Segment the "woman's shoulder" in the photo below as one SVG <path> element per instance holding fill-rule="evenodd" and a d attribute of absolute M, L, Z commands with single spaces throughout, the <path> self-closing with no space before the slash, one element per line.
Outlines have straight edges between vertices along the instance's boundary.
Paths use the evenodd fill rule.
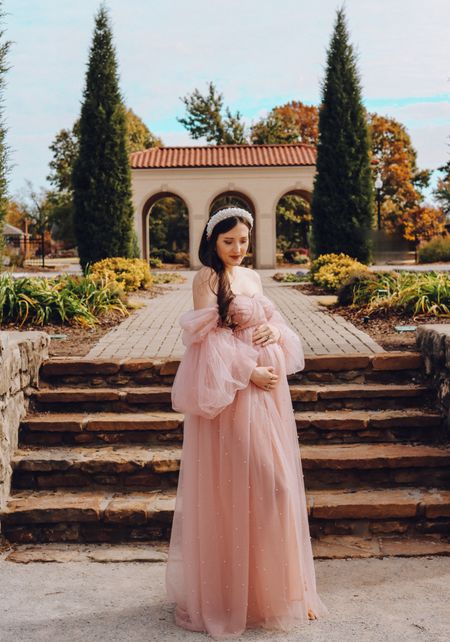
<path fill-rule="evenodd" d="M 199 269 L 195 275 L 192 283 L 194 291 L 208 290 L 212 287 L 213 289 L 217 282 L 217 274 L 213 268 L 206 266 L 204 266 Z"/>
<path fill-rule="evenodd" d="M 261 283 L 261 279 L 259 274 L 255 269 L 246 267 L 244 266 L 239 266 L 239 269 L 243 271 L 242 274 L 246 276 L 247 278 L 251 279 L 257 283 Z"/>
<path fill-rule="evenodd" d="M 192 289 L 194 305 L 194 309 L 217 305 L 217 296 L 216 292 L 217 288 L 217 274 L 211 267 L 203 266 L 194 277 L 192 285 Z"/>
<path fill-rule="evenodd" d="M 217 275 L 216 274 L 215 270 L 211 267 L 207 266 L 202 266 L 196 273 L 194 277 L 194 282 L 199 283 L 199 284 L 209 280 L 213 277 Z"/>

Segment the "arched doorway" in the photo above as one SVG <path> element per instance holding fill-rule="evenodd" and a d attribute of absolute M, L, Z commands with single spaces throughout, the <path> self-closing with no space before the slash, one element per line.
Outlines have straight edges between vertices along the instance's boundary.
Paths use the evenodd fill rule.
<path fill-rule="evenodd" d="M 171 192 L 159 192 L 148 199 L 143 209 L 142 222 L 143 255 L 146 260 L 159 259 L 164 263 L 175 265 L 179 264 L 189 267 L 189 215 L 188 208 L 184 200 L 176 194 Z"/>
<path fill-rule="evenodd" d="M 309 253 L 311 217 L 311 202 L 312 194 L 305 190 L 296 189 L 285 193 L 279 199 L 276 206 L 276 252 L 277 264 L 291 263 L 295 265 L 307 262 L 307 257 Z"/>
<path fill-rule="evenodd" d="M 210 204 L 209 209 L 208 217 L 211 217 L 217 210 L 229 207 L 241 207 L 251 213 L 254 219 L 253 228 L 250 237 L 250 243 L 248 253 L 243 262 L 242 265 L 249 266 L 254 266 L 256 258 L 255 247 L 256 249 L 255 236 L 256 221 L 255 212 L 255 208 L 251 199 L 243 193 L 236 191 L 227 191 L 221 193 L 214 197 Z"/>

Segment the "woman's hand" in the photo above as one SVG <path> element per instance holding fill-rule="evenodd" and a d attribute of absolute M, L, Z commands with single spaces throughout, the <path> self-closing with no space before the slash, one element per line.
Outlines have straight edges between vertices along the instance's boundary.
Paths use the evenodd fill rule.
<path fill-rule="evenodd" d="M 273 389 L 278 381 L 279 377 L 274 371 L 274 366 L 257 366 L 253 371 L 251 375 L 250 380 L 257 386 L 266 390 L 270 390 Z"/>
<path fill-rule="evenodd" d="M 268 323 L 263 323 L 254 330 L 252 337 L 252 341 L 257 345 L 265 346 L 269 344 L 274 343 L 278 341 L 281 335 L 281 333 L 279 329 L 273 326 Z"/>

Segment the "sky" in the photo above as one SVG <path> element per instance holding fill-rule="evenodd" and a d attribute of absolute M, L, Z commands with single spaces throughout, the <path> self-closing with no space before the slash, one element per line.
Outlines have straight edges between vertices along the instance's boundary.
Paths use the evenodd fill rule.
<path fill-rule="evenodd" d="M 275 106 L 294 100 L 315 105 L 319 103 L 327 53 L 337 10 L 343 3 L 337 0 L 144 0 L 107 0 L 119 65 L 121 91 L 126 103 L 166 145 L 205 145 L 205 140 L 193 140 L 177 119 L 185 115 L 181 97 L 191 93 L 196 88 L 204 94 L 208 81 L 213 81 L 233 113 L 239 110 L 248 125 L 265 115 Z M 95 15 L 100 5 L 99 0 L 3 0 L 5 37 L 12 42 L 9 53 L 3 109 L 7 126 L 11 168 L 9 185 L 12 196 L 24 190 L 26 180 L 30 180 L 35 188 L 48 187 L 46 179 L 51 154 L 49 146 L 59 130 L 70 127 L 79 115 Z M 450 0 L 346 0 L 345 4 L 350 40 L 356 50 L 364 104 L 371 111 L 397 119 L 406 126 L 416 150 L 419 168 L 435 169 L 448 161 L 450 152 Z"/>

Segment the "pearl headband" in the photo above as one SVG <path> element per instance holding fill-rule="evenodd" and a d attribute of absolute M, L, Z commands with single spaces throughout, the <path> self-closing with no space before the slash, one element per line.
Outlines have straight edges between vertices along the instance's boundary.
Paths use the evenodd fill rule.
<path fill-rule="evenodd" d="M 210 218 L 207 224 L 206 231 L 206 238 L 208 239 L 211 237 L 212 231 L 216 224 L 225 219 L 235 216 L 243 217 L 245 219 L 249 222 L 251 227 L 253 227 L 253 217 L 248 211 L 238 207 L 231 207 L 220 210 Z"/>

